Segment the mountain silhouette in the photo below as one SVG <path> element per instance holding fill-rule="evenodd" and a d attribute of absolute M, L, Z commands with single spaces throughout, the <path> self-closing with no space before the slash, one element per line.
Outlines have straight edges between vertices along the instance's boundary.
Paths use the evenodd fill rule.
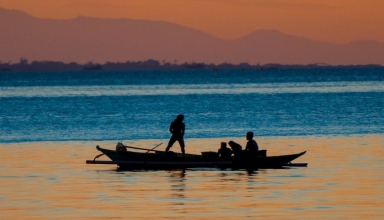
<path fill-rule="evenodd" d="M 89 61 L 103 63 L 108 61 L 115 62 L 135 61 L 152 59 L 162 61 L 183 63 L 188 62 L 223 63 L 223 62 L 236 63 L 264 64 L 269 63 L 292 64 L 300 64 L 323 63 L 334 65 L 367 64 L 384 64 L 384 43 L 372 41 L 358 41 L 347 44 L 337 44 L 322 42 L 285 34 L 275 30 L 259 30 L 237 39 L 231 40 L 222 39 L 198 30 L 163 21 L 152 21 L 142 20 L 93 18 L 81 16 L 73 19 L 61 20 L 35 18 L 24 12 L 0 8 L 0 62 L 18 62 L 22 56 L 30 60 L 48 60 L 85 63 Z"/>

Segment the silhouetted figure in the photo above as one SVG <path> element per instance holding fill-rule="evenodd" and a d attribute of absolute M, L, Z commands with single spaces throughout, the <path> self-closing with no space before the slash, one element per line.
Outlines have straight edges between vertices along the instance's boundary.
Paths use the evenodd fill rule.
<path fill-rule="evenodd" d="M 185 145 L 183 137 L 184 137 L 185 129 L 185 124 L 183 123 L 184 117 L 182 114 L 179 114 L 176 118 L 170 125 L 169 130 L 172 134 L 165 152 L 168 152 L 169 150 L 176 141 L 178 141 L 180 145 L 183 156 L 185 155 Z"/>
<path fill-rule="evenodd" d="M 218 151 L 219 157 L 224 158 L 230 158 L 232 154 L 232 150 L 229 148 L 227 146 L 226 142 L 221 142 L 221 146 L 219 150 Z"/>
<path fill-rule="evenodd" d="M 233 152 L 235 157 L 237 156 L 241 156 L 242 150 L 242 146 L 239 144 L 233 141 L 229 141 L 228 143 L 231 148 Z"/>
<path fill-rule="evenodd" d="M 248 141 L 246 145 L 244 157 L 244 160 L 247 165 L 247 169 L 252 170 L 256 168 L 257 166 L 258 160 L 257 158 L 259 149 L 257 144 L 255 140 L 253 140 L 253 132 L 247 132 L 246 134 L 246 138 Z"/>
<path fill-rule="evenodd" d="M 248 141 L 246 145 L 246 146 L 245 150 L 251 152 L 257 153 L 259 149 L 257 142 L 254 139 L 253 141 L 253 136 L 254 136 L 253 132 L 247 132 L 246 134 L 246 138 Z"/>

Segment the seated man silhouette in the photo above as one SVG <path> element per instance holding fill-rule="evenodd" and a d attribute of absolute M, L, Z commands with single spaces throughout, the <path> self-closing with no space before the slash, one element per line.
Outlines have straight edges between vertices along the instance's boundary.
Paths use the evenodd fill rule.
<path fill-rule="evenodd" d="M 241 156 L 242 152 L 242 146 L 239 144 L 231 140 L 231 141 L 228 142 L 228 143 L 232 150 L 235 157 L 240 156 Z"/>
<path fill-rule="evenodd" d="M 219 150 L 218 151 L 219 157 L 222 158 L 230 158 L 232 154 L 232 150 L 231 149 L 227 147 L 226 142 L 221 142 L 221 146 Z"/>
<path fill-rule="evenodd" d="M 254 139 L 253 141 L 253 136 L 254 136 L 253 132 L 247 132 L 246 134 L 246 138 L 248 141 L 246 145 L 246 146 L 245 150 L 249 152 L 256 153 L 258 152 L 259 148 L 257 143 Z"/>

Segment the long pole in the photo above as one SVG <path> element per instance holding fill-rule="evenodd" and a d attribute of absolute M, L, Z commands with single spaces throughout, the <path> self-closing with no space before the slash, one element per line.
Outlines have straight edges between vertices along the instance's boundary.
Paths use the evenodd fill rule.
<path fill-rule="evenodd" d="M 151 149 L 143 148 L 129 146 L 123 145 L 127 148 L 141 150 L 146 150 L 147 152 L 151 151 L 158 152 L 165 152 L 163 151 L 157 150 L 153 150 L 157 147 L 161 145 L 159 143 L 159 145 L 154 147 L 154 148 Z M 189 156 L 198 156 L 200 155 L 192 154 L 187 154 L 187 153 L 184 155 Z"/>
<path fill-rule="evenodd" d="M 159 144 L 155 146 L 155 147 L 151 149 L 146 152 L 147 153 L 151 151 L 155 151 L 153 150 L 162 144 L 162 143 Z"/>
<path fill-rule="evenodd" d="M 135 149 L 139 150 L 154 151 L 156 152 L 157 151 L 161 152 L 158 150 L 154 150 L 154 148 L 152 149 L 141 148 L 137 147 L 127 146 L 123 145 L 127 148 Z"/>

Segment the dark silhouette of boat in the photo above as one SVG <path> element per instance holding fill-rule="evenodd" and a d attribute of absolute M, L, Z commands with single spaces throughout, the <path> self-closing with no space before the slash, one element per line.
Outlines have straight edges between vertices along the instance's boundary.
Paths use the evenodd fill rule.
<path fill-rule="evenodd" d="M 204 152 L 200 155 L 196 154 L 185 154 L 185 157 L 181 154 L 173 152 L 166 152 L 157 150 L 125 146 L 119 143 L 115 150 L 106 149 L 96 146 L 96 149 L 103 154 L 98 155 L 92 160 L 87 160 L 86 164 L 116 164 L 120 169 L 135 170 L 161 170 L 176 169 L 199 168 L 241 169 L 275 168 L 281 168 L 287 166 L 307 166 L 307 163 L 301 163 L 293 164 L 292 161 L 305 154 L 306 151 L 300 153 L 294 154 L 275 156 L 266 156 L 266 150 L 259 151 L 257 154 L 252 154 L 248 152 L 244 152 L 242 156 L 234 156 L 227 158 L 219 158 L 216 152 Z M 111 161 L 103 161 L 95 160 L 103 155 L 106 155 Z M 146 150 L 146 153 L 127 150 L 126 149 Z"/>

